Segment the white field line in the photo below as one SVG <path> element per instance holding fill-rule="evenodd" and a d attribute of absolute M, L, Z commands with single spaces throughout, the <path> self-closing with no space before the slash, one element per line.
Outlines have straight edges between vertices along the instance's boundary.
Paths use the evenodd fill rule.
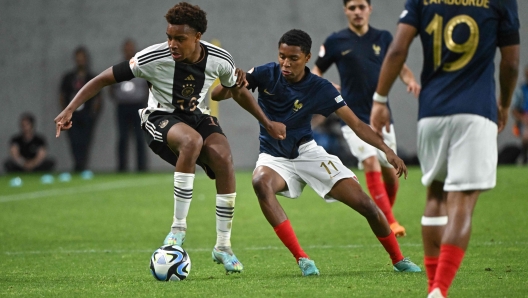
<path fill-rule="evenodd" d="M 28 255 L 51 254 L 104 254 L 108 253 L 121 254 L 133 254 L 152 253 L 155 249 L 123 250 L 114 250 L 110 249 L 106 250 L 97 249 L 75 250 L 69 250 L 55 249 L 57 250 L 17 251 L 8 251 L 0 252 L 0 254 L 17 256 L 15 255 Z M 340 249 L 367 249 L 379 247 L 381 248 L 380 244 L 363 245 L 359 244 L 360 245 L 313 245 L 303 247 L 309 249 L 329 250 Z M 510 242 L 504 243 L 499 241 L 497 242 L 493 242 L 471 243 L 471 246 L 475 247 L 482 246 L 493 246 L 516 247 L 527 247 L 528 242 Z M 240 247 L 235 250 L 255 251 L 272 250 L 280 250 L 287 249 L 283 246 L 264 246 L 260 247 Z M 190 252 L 207 252 L 212 250 L 212 246 L 208 248 L 187 248 L 186 250 Z M 405 247 L 421 247 L 423 243 L 401 243 L 400 246 Z"/>
<path fill-rule="evenodd" d="M 68 195 L 111 190 L 134 187 L 141 187 L 170 182 L 170 178 L 166 181 L 158 177 L 155 179 L 151 178 L 145 179 L 134 179 L 120 180 L 112 182 L 107 182 L 82 186 L 78 187 L 73 187 L 49 190 L 38 191 L 18 194 L 0 196 L 0 203 L 10 202 L 15 201 L 28 200 L 49 197 L 56 197 Z"/>

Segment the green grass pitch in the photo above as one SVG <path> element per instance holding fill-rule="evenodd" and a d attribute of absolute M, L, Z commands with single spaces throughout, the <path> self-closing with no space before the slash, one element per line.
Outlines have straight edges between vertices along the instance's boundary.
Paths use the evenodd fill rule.
<path fill-rule="evenodd" d="M 37 297 L 324 297 L 426 297 L 426 273 L 406 274 L 392 272 L 389 258 L 360 215 L 340 203 L 325 204 L 311 189 L 306 188 L 301 198 L 296 200 L 280 198 L 304 249 L 316 263 L 322 274 L 318 277 L 302 277 L 294 259 L 278 239 L 261 213 L 251 186 L 251 172 L 237 172 L 237 199 L 232 241 L 234 251 L 245 267 L 242 274 L 225 275 L 223 267 L 212 262 L 211 253 L 215 240 L 215 184 L 200 173 L 196 177 L 185 246 L 192 260 L 192 269 L 187 280 L 180 282 L 158 282 L 151 276 L 148 266 L 151 253 L 161 245 L 172 221 L 173 203 L 172 172 L 141 174 L 96 174 L 93 180 L 84 181 L 76 176 L 68 183 L 41 184 L 39 176 L 22 176 L 23 186 L 14 188 L 8 185 L 12 176 L 0 176 L 0 296 Z M 500 167 L 498 173 L 498 187 L 482 194 L 474 215 L 472 238 L 464 261 L 450 291 L 450 297 L 528 297 L 528 169 L 519 167 Z M 409 236 L 399 239 L 403 253 L 424 269 L 420 229 L 420 219 L 423 211 L 425 190 L 420 183 L 420 170 L 411 167 L 408 180 L 402 180 L 394 211 L 401 224 L 406 227 Z M 366 191 L 363 171 L 355 171 Z"/>

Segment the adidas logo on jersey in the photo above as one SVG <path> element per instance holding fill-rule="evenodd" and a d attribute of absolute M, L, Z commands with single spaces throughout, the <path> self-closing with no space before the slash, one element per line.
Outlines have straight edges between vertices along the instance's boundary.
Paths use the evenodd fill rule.
<path fill-rule="evenodd" d="M 184 79 L 184 80 L 188 81 L 191 80 L 195 80 L 194 76 L 191 74 Z"/>

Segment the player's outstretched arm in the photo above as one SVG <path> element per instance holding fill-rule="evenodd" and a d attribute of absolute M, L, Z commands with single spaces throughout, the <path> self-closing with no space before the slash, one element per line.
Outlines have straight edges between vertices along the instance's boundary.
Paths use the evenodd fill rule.
<path fill-rule="evenodd" d="M 110 67 L 98 75 L 83 86 L 80 91 L 76 94 L 74 98 L 54 120 L 56 125 L 56 137 L 60 137 L 60 130 L 67 130 L 71 128 L 72 124 L 71 120 L 73 112 L 81 105 L 94 96 L 104 87 L 111 84 L 116 83 L 115 76 L 114 78 L 112 67 Z"/>
<path fill-rule="evenodd" d="M 254 116 L 265 128 L 272 137 L 276 139 L 282 140 L 286 138 L 286 128 L 284 124 L 279 122 L 271 121 L 267 117 L 254 99 L 252 95 L 246 87 L 234 87 L 229 90 L 233 94 L 233 99 L 243 108 Z"/>
<path fill-rule="evenodd" d="M 498 111 L 498 131 L 501 132 L 507 124 L 509 108 L 511 103 L 511 99 L 517 82 L 519 59 L 519 45 L 512 45 L 508 46 L 500 47 L 501 59 L 499 70 L 500 93 Z"/>
<path fill-rule="evenodd" d="M 379 149 L 385 153 L 388 161 L 397 171 L 398 178 L 403 174 L 406 179 L 407 177 L 407 169 L 405 163 L 397 156 L 393 150 L 386 145 L 381 137 L 377 134 L 367 125 L 358 118 L 348 106 L 344 106 L 335 111 L 336 115 L 340 117 L 360 138 L 369 144 Z"/>
<path fill-rule="evenodd" d="M 380 71 L 380 75 L 376 91 L 374 98 L 376 98 L 371 111 L 371 127 L 379 134 L 381 134 L 382 129 L 385 125 L 386 130 L 390 132 L 390 115 L 386 106 L 387 96 L 394 82 L 400 73 L 401 71 L 407 56 L 409 47 L 417 32 L 416 28 L 407 24 L 400 23 L 398 26 L 396 34 L 394 39 L 390 46 L 383 63 Z"/>
<path fill-rule="evenodd" d="M 211 95 L 211 100 L 216 101 L 220 101 L 231 98 L 232 96 L 231 92 L 229 88 L 225 88 L 221 85 L 218 85 L 212 90 Z"/>

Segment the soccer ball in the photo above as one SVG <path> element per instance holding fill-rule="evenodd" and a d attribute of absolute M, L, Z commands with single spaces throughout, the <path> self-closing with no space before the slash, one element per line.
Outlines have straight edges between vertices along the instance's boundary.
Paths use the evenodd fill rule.
<path fill-rule="evenodd" d="M 191 261 L 189 256 L 185 250 L 181 247 L 176 245 L 164 245 L 153 252 L 150 262 L 150 269 L 153 276 L 160 281 L 177 281 L 184 280 L 189 274 L 191 267 Z"/>

